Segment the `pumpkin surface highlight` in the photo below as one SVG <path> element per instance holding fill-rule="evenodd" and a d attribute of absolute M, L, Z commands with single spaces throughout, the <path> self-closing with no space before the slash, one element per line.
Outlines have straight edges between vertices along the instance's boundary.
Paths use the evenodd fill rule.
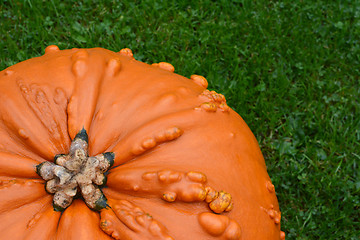
<path fill-rule="evenodd" d="M 0 72 L 0 203 L 1 239 L 73 240 L 84 239 L 178 239 L 230 240 L 241 239 L 285 239 L 285 234 L 280 229 L 281 215 L 273 186 L 267 172 L 265 162 L 255 138 L 243 119 L 227 105 L 224 95 L 206 89 L 208 85 L 206 78 L 195 74 L 188 78 L 175 74 L 172 64 L 162 62 L 151 65 L 135 60 L 131 49 L 123 49 L 117 53 L 101 48 L 60 50 L 55 46 L 48 46 L 44 55 L 19 63 Z"/>

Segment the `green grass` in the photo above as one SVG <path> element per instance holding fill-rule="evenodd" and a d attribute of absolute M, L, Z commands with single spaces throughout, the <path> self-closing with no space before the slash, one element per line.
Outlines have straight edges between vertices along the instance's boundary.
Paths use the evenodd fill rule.
<path fill-rule="evenodd" d="M 287 233 L 287 239 L 360 239 L 360 102 L 359 65 L 360 57 L 360 4 L 358 0 L 304 1 L 232 1 L 228 0 L 210 1 L 205 0 L 191 1 L 63 1 L 51 0 L 45 2 L 36 0 L 18 1 L 2 0 L 0 4 L 0 69 L 43 53 L 47 45 L 56 44 L 62 49 L 77 47 L 102 47 L 117 51 L 125 47 L 131 48 L 135 54 L 136 59 L 148 62 L 168 61 L 174 65 L 177 73 L 186 76 L 196 73 L 206 76 L 209 82 L 209 88 L 225 94 L 230 105 L 245 119 L 257 138 L 267 162 L 269 172 L 277 191 L 282 213 L 282 229 Z"/>

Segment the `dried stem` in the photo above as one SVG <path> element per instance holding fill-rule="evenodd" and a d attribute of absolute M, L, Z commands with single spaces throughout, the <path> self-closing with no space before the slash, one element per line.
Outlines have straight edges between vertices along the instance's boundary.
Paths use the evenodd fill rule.
<path fill-rule="evenodd" d="M 85 129 L 82 129 L 75 137 L 71 144 L 69 154 L 60 154 L 55 156 L 54 163 L 46 161 L 36 166 L 36 171 L 46 182 L 45 188 L 48 193 L 54 194 L 53 201 L 54 210 L 62 211 L 68 207 L 72 202 L 74 197 L 81 194 L 88 207 L 98 211 L 107 206 L 107 202 L 105 197 L 100 188 L 101 186 L 105 185 L 106 181 L 105 173 L 114 164 L 114 153 L 108 152 L 90 157 L 88 155 L 88 136 Z"/>

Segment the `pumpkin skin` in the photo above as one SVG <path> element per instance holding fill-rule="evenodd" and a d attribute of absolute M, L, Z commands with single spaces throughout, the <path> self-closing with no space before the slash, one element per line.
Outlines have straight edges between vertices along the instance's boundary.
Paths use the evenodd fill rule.
<path fill-rule="evenodd" d="M 241 117 L 226 105 L 226 99 L 220 94 L 207 90 L 206 78 L 194 74 L 190 79 L 174 74 L 172 65 L 164 62 L 151 65 L 134 60 L 130 49 L 124 49 L 117 53 L 102 48 L 61 50 L 54 46 L 48 46 L 44 55 L 19 63 L 0 72 L 0 223 L 1 239 L 68 239 L 241 239 L 284 239 L 285 235 L 280 229 L 280 212 L 274 189 L 266 170 L 266 165 L 255 137 Z M 36 166 L 45 161 L 53 162 L 55 155 L 69 152 L 70 144 L 81 128 L 88 132 L 89 155 L 93 156 L 105 152 L 115 153 L 114 164 L 107 174 L 107 184 L 102 190 L 107 199 L 107 207 L 97 211 L 90 210 L 81 198 L 75 200 L 63 212 L 55 211 L 52 205 L 53 195 L 46 192 L 44 188 L 45 181 L 36 173 Z M 232 200 L 207 201 L 211 189 L 225 198 L 230 195 Z M 220 205 L 227 201 L 225 207 Z"/>

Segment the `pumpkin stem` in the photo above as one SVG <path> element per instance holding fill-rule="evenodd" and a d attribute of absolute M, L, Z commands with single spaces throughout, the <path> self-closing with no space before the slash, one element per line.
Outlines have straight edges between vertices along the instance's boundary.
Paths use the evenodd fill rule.
<path fill-rule="evenodd" d="M 48 193 L 54 194 L 53 201 L 53 206 L 55 211 L 64 211 L 72 202 L 74 197 L 81 194 L 82 197 L 89 208 L 96 211 L 99 211 L 107 206 L 107 200 L 100 188 L 106 184 L 106 178 L 105 174 L 114 163 L 115 156 L 113 152 L 108 152 L 94 156 L 88 157 L 88 135 L 84 127 L 75 137 L 71 144 L 69 154 L 59 154 L 54 157 L 54 163 L 46 161 L 36 166 L 36 173 L 46 181 L 45 188 Z"/>

